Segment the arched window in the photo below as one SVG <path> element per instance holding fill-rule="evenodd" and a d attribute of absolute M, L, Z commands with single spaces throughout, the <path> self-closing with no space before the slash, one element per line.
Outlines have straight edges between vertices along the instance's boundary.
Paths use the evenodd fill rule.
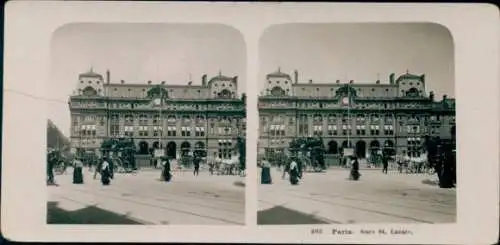
<path fill-rule="evenodd" d="M 280 87 L 278 86 L 276 86 L 272 88 L 271 91 L 271 95 L 274 96 L 285 96 L 285 90 L 284 90 Z"/>
<path fill-rule="evenodd" d="M 93 96 L 97 95 L 97 91 L 93 88 L 90 86 L 88 86 L 84 88 L 82 92 L 83 95 L 86 96 Z"/>
<path fill-rule="evenodd" d="M 419 93 L 418 89 L 414 88 L 410 88 L 407 92 L 406 90 L 406 96 L 415 97 L 419 96 Z"/>

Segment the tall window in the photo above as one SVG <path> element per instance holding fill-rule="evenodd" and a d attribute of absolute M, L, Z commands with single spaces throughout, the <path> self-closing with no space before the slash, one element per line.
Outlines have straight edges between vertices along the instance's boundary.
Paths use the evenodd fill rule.
<path fill-rule="evenodd" d="M 228 159 L 232 157 L 232 146 L 230 141 L 226 140 L 222 140 L 220 141 L 219 142 L 218 157 L 222 159 Z"/>
<path fill-rule="evenodd" d="M 328 125 L 328 135 L 331 136 L 337 135 L 337 125 Z"/>
<path fill-rule="evenodd" d="M 370 125 L 370 134 L 373 135 L 380 135 L 380 129 L 379 125 L 372 125 L 374 124 Z"/>
<path fill-rule="evenodd" d="M 191 135 L 191 127 L 187 126 L 188 127 L 182 127 L 181 130 L 181 136 L 190 137 Z"/>
<path fill-rule="evenodd" d="M 394 133 L 394 129 L 393 125 L 384 125 L 384 134 L 387 135 L 393 135 Z"/>
<path fill-rule="evenodd" d="M 159 115 L 154 115 L 153 118 L 153 123 L 151 124 L 155 125 L 159 125 L 160 124 L 160 120 Z"/>
<path fill-rule="evenodd" d="M 175 126 L 170 126 L 168 127 L 167 128 L 167 136 L 174 136 L 175 138 L 176 134 L 177 131 Z"/>
<path fill-rule="evenodd" d="M 138 130 L 139 134 L 139 136 L 145 137 L 148 136 L 148 127 L 146 126 L 139 126 Z"/>
<path fill-rule="evenodd" d="M 309 128 L 308 119 L 307 115 L 300 115 L 299 118 L 299 135 L 304 136 L 308 136 L 309 134 Z"/>
<path fill-rule="evenodd" d="M 270 125 L 269 130 L 269 135 L 272 136 L 285 136 L 285 125 L 281 124 L 272 124 L 274 125 Z"/>
<path fill-rule="evenodd" d="M 153 126 L 153 136 L 159 137 L 160 135 L 160 137 L 163 136 L 163 130 L 161 126 Z"/>
<path fill-rule="evenodd" d="M 317 136 L 322 136 L 323 134 L 323 130 L 322 125 L 314 125 L 313 132 L 314 135 Z"/>
<path fill-rule="evenodd" d="M 196 127 L 195 130 L 195 136 L 200 137 L 204 137 L 205 135 L 205 127 Z"/>
<path fill-rule="evenodd" d="M 366 135 L 366 129 L 365 125 L 356 125 L 356 134 L 359 135 Z"/>
<path fill-rule="evenodd" d="M 126 115 L 125 118 L 125 125 L 129 126 L 133 125 L 133 123 L 134 119 L 132 115 Z"/>
<path fill-rule="evenodd" d="M 139 125 L 144 126 L 148 125 L 148 120 L 147 115 L 140 115 L 139 118 Z"/>
<path fill-rule="evenodd" d="M 127 137 L 133 137 L 134 135 L 134 131 L 133 126 L 125 126 L 124 129 L 124 135 Z"/>
<path fill-rule="evenodd" d="M 344 125 L 346 124 L 342 125 L 342 134 L 345 135 L 349 135 L 351 131 L 351 125 Z"/>
<path fill-rule="evenodd" d="M 330 114 L 329 113 L 328 118 L 327 120 L 329 124 L 335 124 L 337 123 L 337 119 L 335 114 Z"/>

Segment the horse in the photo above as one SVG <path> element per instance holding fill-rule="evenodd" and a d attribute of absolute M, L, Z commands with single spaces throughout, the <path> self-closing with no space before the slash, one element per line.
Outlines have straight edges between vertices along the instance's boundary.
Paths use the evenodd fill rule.
<path fill-rule="evenodd" d="M 174 175 L 180 176 L 183 172 L 182 164 L 180 164 L 180 160 L 179 162 L 176 158 L 174 158 L 170 160 L 172 173 Z"/>
<path fill-rule="evenodd" d="M 216 161 L 217 171 L 218 175 L 232 175 L 236 174 L 235 170 L 239 165 L 239 160 L 238 156 L 234 156 L 229 159 L 219 159 L 221 158 L 216 159 Z"/>

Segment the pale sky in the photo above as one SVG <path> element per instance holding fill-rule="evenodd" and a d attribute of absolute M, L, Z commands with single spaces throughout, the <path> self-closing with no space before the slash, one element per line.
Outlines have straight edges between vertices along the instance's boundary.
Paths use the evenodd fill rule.
<path fill-rule="evenodd" d="M 224 25 L 164 24 L 71 24 L 60 28 L 54 32 L 51 49 L 51 73 L 49 98 L 62 101 L 59 103 L 50 101 L 49 117 L 65 135 L 69 137 L 70 123 L 70 115 L 68 106 L 66 102 L 78 83 L 78 74 L 89 71 L 91 66 L 95 72 L 105 75 L 106 69 L 110 70 L 112 83 L 124 80 L 128 83 L 146 83 L 150 79 L 154 84 L 164 80 L 169 84 L 187 84 L 191 73 L 193 84 L 201 84 L 201 76 L 206 73 L 210 77 L 218 75 L 219 71 L 225 76 L 238 76 L 238 90 L 240 94 L 245 92 L 246 68 L 246 46 L 243 36 L 235 29 Z"/>
<path fill-rule="evenodd" d="M 282 72 L 288 73 L 293 77 L 293 70 L 297 69 L 299 73 L 299 81 L 329 82 L 355 80 L 355 82 L 376 82 L 379 73 L 381 83 L 388 82 L 390 73 L 395 73 L 397 77 L 408 71 L 416 75 L 426 74 L 426 92 L 434 91 L 438 100 L 445 94 L 454 98 L 454 50 L 452 37 L 446 28 L 436 24 L 420 23 L 416 24 L 368 23 L 366 24 L 289 24 L 272 26 L 266 30 L 260 41 L 260 58 L 261 66 L 259 77 L 261 81 L 259 92 L 265 87 L 265 75 L 277 71 L 279 66 Z"/>

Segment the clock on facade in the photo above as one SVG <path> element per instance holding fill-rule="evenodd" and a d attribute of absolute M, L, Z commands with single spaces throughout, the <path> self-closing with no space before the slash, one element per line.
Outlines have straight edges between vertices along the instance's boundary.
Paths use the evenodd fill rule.
<path fill-rule="evenodd" d="M 342 100 L 342 102 L 344 105 L 348 105 L 349 103 L 349 98 L 348 97 L 344 97 Z"/>

